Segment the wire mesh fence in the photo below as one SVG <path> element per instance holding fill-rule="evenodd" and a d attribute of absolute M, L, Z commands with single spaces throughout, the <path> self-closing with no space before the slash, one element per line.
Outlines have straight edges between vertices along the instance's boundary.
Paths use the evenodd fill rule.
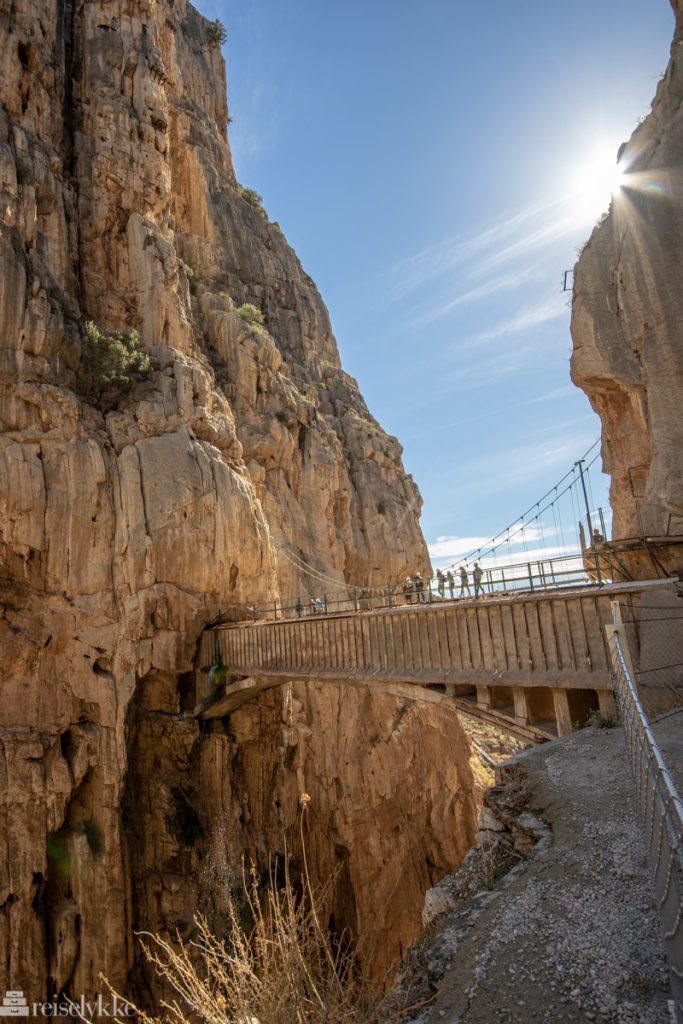
<path fill-rule="evenodd" d="M 662 591 L 659 595 L 652 594 L 649 601 L 643 600 L 637 610 L 622 608 L 624 635 L 630 653 L 632 669 L 646 712 L 651 715 L 659 715 L 683 703 L 683 597 L 676 597 L 674 592 Z"/>
<path fill-rule="evenodd" d="M 643 818 L 647 854 L 654 881 L 655 894 L 670 977 L 673 998 L 671 1006 L 673 1019 L 683 1024 L 683 803 L 657 743 L 639 696 L 627 638 L 627 629 L 640 625 L 633 620 L 623 624 L 618 607 L 615 603 L 615 625 L 607 630 L 613 670 L 614 689 L 623 725 L 628 753 Z M 658 617 L 653 609 L 645 609 L 652 613 L 652 622 Z"/>

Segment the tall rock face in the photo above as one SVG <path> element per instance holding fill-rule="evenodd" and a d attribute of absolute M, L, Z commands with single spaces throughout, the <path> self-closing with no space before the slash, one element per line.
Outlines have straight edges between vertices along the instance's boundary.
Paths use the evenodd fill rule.
<path fill-rule="evenodd" d="M 611 500 L 614 512 L 613 538 L 683 534 L 683 420 L 680 413 L 683 397 L 683 294 L 679 285 L 683 272 L 683 254 L 680 243 L 683 227 L 683 14 L 675 2 L 676 28 L 669 64 L 659 86 L 650 112 L 621 151 L 620 164 L 625 173 L 624 186 L 614 198 L 608 214 L 594 230 L 575 268 L 571 331 L 573 339 L 572 378 L 586 393 L 602 421 L 602 452 L 605 470 L 611 475 Z M 682 550 L 668 547 L 657 554 L 667 571 L 683 570 Z M 653 574 L 650 562 L 639 570 Z"/>
<path fill-rule="evenodd" d="M 73 996 L 97 992 L 101 970 L 123 990 L 152 984 L 137 964 L 133 928 L 190 931 L 197 908 L 219 920 L 225 892 L 244 852 L 264 868 L 270 854 L 287 848 L 300 858 L 303 827 L 313 874 L 322 878 L 337 864 L 344 880 L 334 918 L 362 932 L 371 919 L 383 921 L 372 969 L 380 975 L 417 934 L 424 888 L 461 859 L 473 837 L 475 813 L 467 743 L 454 711 L 323 684 L 292 682 L 201 732 L 183 692 L 202 628 L 221 613 L 293 593 L 315 593 L 320 584 L 294 567 L 301 556 L 332 579 L 362 585 L 402 576 L 429 562 L 418 522 L 420 495 L 402 467 L 400 446 L 371 417 L 353 379 L 343 372 L 323 301 L 280 232 L 240 192 L 230 163 L 223 59 L 205 20 L 183 0 L 0 0 L 0 688 L 2 827 L 0 834 L 0 989 L 23 989 L 34 1001 L 63 991 Z M 136 330 L 152 365 L 147 377 L 115 404 L 97 407 L 84 399 L 83 324 L 89 318 L 104 332 Z M 263 310 L 264 326 L 250 326 L 235 310 L 246 302 Z"/>

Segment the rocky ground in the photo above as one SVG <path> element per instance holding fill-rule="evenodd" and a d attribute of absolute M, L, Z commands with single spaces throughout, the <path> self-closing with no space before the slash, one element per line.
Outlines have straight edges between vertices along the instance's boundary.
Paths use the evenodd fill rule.
<path fill-rule="evenodd" d="M 404 1005 L 414 1005 L 414 1024 L 459 1024 L 616 1022 L 620 1024 L 668 1024 L 668 980 L 660 945 L 651 887 L 621 729 L 590 729 L 520 755 L 516 760 L 525 774 L 514 771 L 506 786 L 494 791 L 491 812 L 499 820 L 521 803 L 512 832 L 503 820 L 502 845 L 491 830 L 485 831 L 483 849 L 472 853 L 459 872 L 445 880 L 429 898 L 439 910 L 449 902 L 453 909 L 434 919 L 406 965 L 401 993 Z M 654 728 L 675 773 L 681 770 L 681 713 L 664 717 Z M 531 852 L 519 841 L 529 827 L 535 829 L 540 840 Z M 497 878 L 515 859 L 515 852 L 525 855 L 502 879 Z M 486 843 L 499 859 L 486 864 Z M 507 862 L 501 852 L 508 846 Z"/>

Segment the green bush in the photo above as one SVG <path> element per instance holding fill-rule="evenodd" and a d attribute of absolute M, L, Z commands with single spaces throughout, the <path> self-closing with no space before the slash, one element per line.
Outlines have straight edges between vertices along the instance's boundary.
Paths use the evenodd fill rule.
<path fill-rule="evenodd" d="M 238 192 L 242 199 L 255 209 L 267 222 L 268 219 L 267 214 L 263 204 L 263 198 L 256 190 L 245 187 L 240 184 L 238 187 Z"/>
<path fill-rule="evenodd" d="M 187 279 L 189 288 L 191 294 L 195 294 L 196 280 L 196 276 L 192 267 L 188 264 L 182 261 L 181 262 L 181 266 Z"/>
<path fill-rule="evenodd" d="M 227 41 L 228 35 L 227 31 L 220 19 L 216 19 L 207 23 L 206 31 L 207 39 L 212 46 L 221 47 Z"/>
<path fill-rule="evenodd" d="M 85 321 L 81 338 L 81 356 L 78 374 L 79 384 L 84 395 L 89 402 L 105 411 L 111 409 L 134 385 L 148 374 L 151 368 L 149 357 L 140 348 L 139 336 L 136 331 L 126 332 L 103 332 L 93 321 Z"/>
<path fill-rule="evenodd" d="M 263 312 L 257 307 L 250 303 L 245 303 L 234 311 L 247 323 L 254 325 L 262 326 L 265 320 Z"/>
<path fill-rule="evenodd" d="M 598 710 L 592 709 L 586 721 L 588 726 L 596 727 L 602 729 L 608 729 L 615 728 L 618 724 L 617 718 L 611 714 L 604 715 Z"/>

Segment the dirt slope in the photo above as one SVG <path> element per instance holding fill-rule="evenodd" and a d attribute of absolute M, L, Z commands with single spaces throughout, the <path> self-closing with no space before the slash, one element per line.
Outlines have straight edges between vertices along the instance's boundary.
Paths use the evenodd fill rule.
<path fill-rule="evenodd" d="M 531 804 L 552 825 L 553 841 L 507 888 L 483 897 L 489 903 L 457 951 L 434 1004 L 421 1018 L 422 1024 L 493 1024 L 499 1022 L 554 1024 L 606 1021 L 622 1024 L 664 1024 L 669 1020 L 667 1006 L 668 981 L 659 941 L 652 892 L 641 839 L 641 832 L 621 729 L 602 731 L 591 729 L 521 755 L 532 795 Z M 680 769 L 680 718 L 671 717 L 657 727 L 668 753 Z M 434 944 L 448 941 L 447 926 Z"/>

